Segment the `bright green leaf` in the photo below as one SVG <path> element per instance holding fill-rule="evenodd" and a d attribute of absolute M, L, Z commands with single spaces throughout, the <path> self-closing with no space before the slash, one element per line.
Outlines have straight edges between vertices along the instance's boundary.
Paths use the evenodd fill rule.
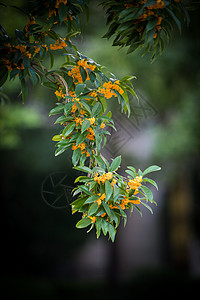
<path fill-rule="evenodd" d="M 84 228 L 90 225 L 91 223 L 91 219 L 87 217 L 83 218 L 76 224 L 76 227 L 80 229 L 83 228 Z"/>
<path fill-rule="evenodd" d="M 121 155 L 117 157 L 112 161 L 110 168 L 110 170 L 108 171 L 112 172 L 116 171 L 119 167 L 121 163 Z"/>
<path fill-rule="evenodd" d="M 143 176 L 151 172 L 153 172 L 161 170 L 161 167 L 160 167 L 156 165 L 153 165 L 144 170 L 142 174 Z"/>

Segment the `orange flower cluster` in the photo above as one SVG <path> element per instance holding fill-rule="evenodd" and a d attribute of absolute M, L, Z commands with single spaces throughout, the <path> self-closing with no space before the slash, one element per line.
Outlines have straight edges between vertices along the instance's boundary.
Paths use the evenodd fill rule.
<path fill-rule="evenodd" d="M 159 9 L 163 9 L 165 5 L 163 0 L 157 0 L 157 2 L 155 4 L 147 6 L 145 9 L 144 13 L 137 19 L 136 24 L 141 22 L 146 21 L 149 16 L 154 16 L 158 18 L 158 21 L 155 27 L 155 33 L 153 37 L 155 39 L 157 36 L 158 32 L 162 27 L 160 26 L 162 21 L 162 17 L 159 16 L 154 12 Z M 144 31 L 145 25 L 137 29 L 137 30 L 141 36 L 143 29 Z M 142 5 L 146 3 L 146 0 L 144 0 L 140 2 L 140 5 Z M 178 1 L 180 0 L 176 0 Z"/>
<path fill-rule="evenodd" d="M 64 98 L 66 97 L 66 94 L 64 94 L 61 87 L 59 87 L 59 89 L 55 91 L 55 94 L 57 97 Z"/>
<path fill-rule="evenodd" d="M 94 124 L 95 122 L 95 118 L 94 117 L 86 119 L 89 120 L 91 125 L 94 125 L 92 124 L 96 125 Z"/>
<path fill-rule="evenodd" d="M 9 48 L 7 52 L 7 54 L 20 52 L 20 53 L 22 57 L 22 60 L 24 56 L 28 56 L 26 57 L 31 58 L 32 56 L 32 54 L 27 50 L 27 46 L 25 45 L 12 45 L 9 43 L 4 46 Z M 23 62 L 20 60 L 18 64 L 15 63 L 10 61 L 8 58 L 3 58 L 3 63 L 7 68 L 9 70 L 17 69 L 21 70 L 25 69 Z"/>
<path fill-rule="evenodd" d="M 99 182 L 105 183 L 106 180 L 108 180 L 112 179 L 113 175 L 111 172 L 107 172 L 109 173 L 103 173 L 102 175 L 98 176 L 98 172 L 95 176 L 94 179 L 94 181 L 98 182 L 99 185 L 101 183 Z"/>
<path fill-rule="evenodd" d="M 94 130 L 90 127 L 86 130 L 89 132 L 86 137 L 87 138 L 91 140 L 95 140 L 95 135 Z"/>
<path fill-rule="evenodd" d="M 56 0 L 55 7 L 55 9 L 56 7 L 57 9 L 62 2 L 65 6 L 67 4 L 67 0 Z"/>
<path fill-rule="evenodd" d="M 115 90 L 119 92 L 121 94 L 125 93 L 124 92 L 123 90 L 119 85 L 119 80 L 115 81 L 115 83 L 110 82 L 112 81 L 106 82 L 103 84 L 103 88 L 98 88 L 98 90 L 97 90 L 99 93 L 104 95 L 104 97 L 108 99 L 112 97 L 113 96 L 117 97 L 117 94 L 113 91 Z"/>
<path fill-rule="evenodd" d="M 101 204 L 103 199 L 104 201 L 105 197 L 105 193 L 102 194 L 100 193 L 97 195 L 100 196 L 96 201 L 93 201 L 98 203 L 98 208 Z"/>
<path fill-rule="evenodd" d="M 67 47 L 67 45 L 64 39 L 62 40 L 61 38 L 60 40 L 58 39 L 55 44 L 50 44 L 50 50 L 57 50 L 62 49 L 66 47 Z"/>
<path fill-rule="evenodd" d="M 93 91 L 89 93 L 90 96 L 96 98 L 97 98 L 97 92 L 95 91 Z"/>
<path fill-rule="evenodd" d="M 135 190 L 134 194 L 137 194 L 138 193 L 138 189 L 141 185 L 142 180 L 142 176 L 136 176 L 133 180 L 129 179 L 128 186 L 131 188 L 129 189 L 133 189 Z"/>
<path fill-rule="evenodd" d="M 96 67 L 96 66 L 91 64 L 86 61 L 88 60 L 80 60 L 77 62 L 77 66 L 74 66 L 68 73 L 69 76 L 73 77 L 73 80 L 75 84 L 78 83 L 83 83 L 83 82 L 80 70 L 80 66 L 83 67 L 87 75 L 86 80 L 89 80 L 89 76 L 87 70 L 87 69 L 91 69 L 89 70 L 94 71 Z"/>
<path fill-rule="evenodd" d="M 89 157 L 90 155 L 88 151 L 86 149 L 86 145 L 84 142 L 82 143 L 77 146 L 76 147 L 76 143 L 75 142 L 72 146 L 72 150 L 75 150 L 79 148 L 81 149 L 81 154 L 87 153 L 86 154 L 86 156 Z"/>
<path fill-rule="evenodd" d="M 158 9 L 162 9 L 164 6 L 165 5 L 163 0 L 157 0 L 157 3 L 146 7 L 148 8 L 146 9 L 152 9 L 153 10 Z"/>

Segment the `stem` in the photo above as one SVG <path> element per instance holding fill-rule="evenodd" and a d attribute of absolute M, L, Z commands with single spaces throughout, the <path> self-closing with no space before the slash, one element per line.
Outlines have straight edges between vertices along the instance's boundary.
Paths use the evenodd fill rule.
<path fill-rule="evenodd" d="M 43 66 L 42 65 L 43 69 L 42 71 L 41 68 L 40 64 L 34 61 L 32 63 L 32 68 L 41 75 L 46 77 L 47 79 L 48 80 L 53 83 L 57 85 L 57 83 L 53 80 L 50 78 L 48 77 L 51 76 L 57 80 L 65 89 L 67 97 L 68 96 L 69 96 L 68 86 L 66 81 L 65 80 L 60 74 L 56 73 L 52 73 L 48 75 L 44 75 L 50 71 L 45 67 Z M 35 67 L 36 65 L 37 67 L 37 68 Z"/>

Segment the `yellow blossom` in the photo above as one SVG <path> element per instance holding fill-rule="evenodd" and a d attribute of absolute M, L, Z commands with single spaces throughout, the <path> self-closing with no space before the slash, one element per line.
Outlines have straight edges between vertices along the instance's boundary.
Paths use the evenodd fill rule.
<path fill-rule="evenodd" d="M 95 122 L 95 118 L 93 116 L 92 118 L 88 118 L 88 119 L 90 122 L 92 126 Z"/>
<path fill-rule="evenodd" d="M 142 176 L 137 176 L 132 180 L 130 179 L 128 183 L 128 186 L 132 189 L 133 189 L 137 190 L 139 186 L 140 187 L 141 186 L 142 178 Z"/>

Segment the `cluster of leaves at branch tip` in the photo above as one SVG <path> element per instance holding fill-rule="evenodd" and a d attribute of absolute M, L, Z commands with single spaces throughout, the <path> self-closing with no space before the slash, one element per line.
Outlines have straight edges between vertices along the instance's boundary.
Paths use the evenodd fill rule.
<path fill-rule="evenodd" d="M 178 0 L 139 0 L 137 1 L 103 1 L 101 5 L 106 9 L 108 30 L 104 37 L 109 39 L 110 37 L 114 36 L 113 46 L 128 47 L 127 53 L 131 53 L 137 49 L 143 49 L 143 56 L 148 52 L 150 52 L 152 56 L 152 61 L 163 52 L 166 43 L 170 41 L 172 37 L 172 33 L 174 29 L 174 24 L 178 29 L 181 34 L 182 23 L 186 22 L 188 26 L 190 21 L 188 10 L 184 1 Z"/>

